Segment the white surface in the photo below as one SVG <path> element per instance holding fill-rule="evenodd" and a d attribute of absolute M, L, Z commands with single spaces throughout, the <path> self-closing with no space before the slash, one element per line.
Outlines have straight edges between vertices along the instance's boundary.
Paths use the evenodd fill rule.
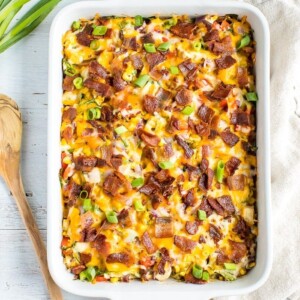
<path fill-rule="evenodd" d="M 271 32 L 271 50 L 272 56 L 271 75 L 272 167 L 272 174 L 274 235 L 276 239 L 274 250 L 275 260 L 273 269 L 270 278 L 265 285 L 256 292 L 242 298 L 244 299 L 261 300 L 269 299 L 280 300 L 288 298 L 295 300 L 300 298 L 296 296 L 290 297 L 299 287 L 300 265 L 299 246 L 300 242 L 299 231 L 299 196 L 300 192 L 299 173 L 300 110 L 299 95 L 300 78 L 298 69 L 300 64 L 299 58 L 300 24 L 299 0 L 283 0 L 277 1 L 253 0 L 252 2 L 262 10 L 269 20 Z M 26 191 L 33 193 L 32 197 L 28 198 L 39 226 L 45 237 L 46 221 L 46 180 L 45 176 L 46 162 L 47 77 L 47 61 L 49 24 L 55 11 L 38 29 L 27 38 L 0 56 L 0 91 L 7 94 L 16 99 L 23 113 L 24 124 L 23 145 L 23 159 L 22 164 Z M 46 290 L 31 246 L 13 200 L 0 179 L 0 299 L 48 299 Z M 77 297 L 64 292 L 65 299 L 79 300 L 88 298 Z M 64 0 L 56 10 L 69 3 L 76 1 Z M 286 136 L 291 138 L 286 143 Z"/>
<path fill-rule="evenodd" d="M 197 295 L 203 299 L 219 296 L 248 293 L 260 287 L 266 280 L 270 271 L 272 252 L 271 244 L 270 195 L 269 146 L 269 35 L 268 26 L 264 17 L 259 10 L 254 7 L 241 2 L 233 1 L 208 1 L 188 0 L 172 0 L 161 2 L 161 0 L 153 0 L 138 7 L 137 0 L 116 1 L 106 0 L 105 1 L 76 3 L 67 7 L 59 13 L 53 22 L 50 33 L 49 96 L 48 104 L 49 108 L 48 122 L 49 126 L 48 170 L 48 264 L 53 278 L 62 288 L 79 295 L 97 297 L 101 296 L 113 299 L 151 299 L 155 298 L 160 300 L 168 298 L 175 300 L 185 297 L 192 299 Z M 134 281 L 129 284 L 123 283 L 116 284 L 113 288 L 106 283 L 91 285 L 87 282 L 74 281 L 72 274 L 66 271 L 60 251 L 62 207 L 59 200 L 61 193 L 58 175 L 61 163 L 60 142 L 61 104 L 62 91 L 61 86 L 62 76 L 61 72 L 62 50 L 61 40 L 64 33 L 69 27 L 73 20 L 81 17 L 92 18 L 96 12 L 104 16 L 109 15 L 134 15 L 152 16 L 159 12 L 161 15 L 184 14 L 193 16 L 205 13 L 215 13 L 221 15 L 231 13 L 241 15 L 246 15 L 254 30 L 257 43 L 257 59 L 256 63 L 257 83 L 257 90 L 260 100 L 257 106 L 257 123 L 258 127 L 257 138 L 258 150 L 257 154 L 258 162 L 258 191 L 257 196 L 259 221 L 258 226 L 259 231 L 257 253 L 257 265 L 249 274 L 233 282 L 225 282 L 219 281 L 204 285 L 185 284 L 171 280 L 163 282 L 153 281 L 145 283 Z"/>

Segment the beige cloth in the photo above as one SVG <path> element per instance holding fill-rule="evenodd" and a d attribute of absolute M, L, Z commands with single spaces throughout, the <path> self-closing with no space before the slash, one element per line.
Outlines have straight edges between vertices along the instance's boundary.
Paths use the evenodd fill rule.
<path fill-rule="evenodd" d="M 260 289 L 248 295 L 233 297 L 222 297 L 217 300 L 242 300 L 281 300 L 285 299 L 300 300 L 300 90 L 300 0 L 248 0 L 248 2 L 258 7 L 264 14 L 268 20 L 270 28 L 271 39 L 271 144 L 272 182 L 273 235 L 274 251 L 273 265 L 270 277 Z"/>

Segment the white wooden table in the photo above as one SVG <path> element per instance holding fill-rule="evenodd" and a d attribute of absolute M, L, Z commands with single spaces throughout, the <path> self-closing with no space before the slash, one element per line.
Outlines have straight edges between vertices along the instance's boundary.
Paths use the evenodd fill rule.
<path fill-rule="evenodd" d="M 22 170 L 24 185 L 31 208 L 44 238 L 46 241 L 46 195 L 47 123 L 47 107 L 48 103 L 47 94 L 48 52 L 48 41 L 50 25 L 53 17 L 60 8 L 75 1 L 64 0 L 34 32 L 4 53 L 0 55 L 0 93 L 6 94 L 16 100 L 22 112 L 23 122 Z M 0 178 L 0 299 L 20 299 L 24 300 L 31 299 L 49 299 L 30 240 L 18 213 L 15 203 L 3 181 Z M 64 292 L 64 299 L 85 299 Z"/>

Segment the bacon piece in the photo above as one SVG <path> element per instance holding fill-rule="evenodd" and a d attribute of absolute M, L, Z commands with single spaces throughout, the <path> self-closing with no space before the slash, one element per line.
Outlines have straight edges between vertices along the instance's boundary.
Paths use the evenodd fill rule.
<path fill-rule="evenodd" d="M 80 262 L 83 264 L 86 264 L 90 262 L 91 260 L 91 254 L 81 253 L 79 253 L 80 258 Z"/>
<path fill-rule="evenodd" d="M 214 175 L 214 171 L 211 169 L 209 167 L 206 173 L 202 173 L 201 177 L 199 178 L 198 185 L 200 189 L 204 192 L 206 192 L 211 188 Z"/>
<path fill-rule="evenodd" d="M 169 252 L 165 247 L 164 247 L 160 249 L 161 257 L 162 257 L 157 267 L 158 273 L 162 275 L 165 274 L 165 268 L 166 262 L 171 262 L 174 260 L 170 257 Z"/>
<path fill-rule="evenodd" d="M 93 216 L 91 212 L 89 211 L 85 213 L 80 216 L 80 221 L 82 230 L 83 229 L 88 228 L 92 225 L 94 221 L 93 220 Z"/>
<path fill-rule="evenodd" d="M 201 224 L 200 221 L 196 220 L 197 221 L 187 221 L 185 227 L 186 231 L 191 235 L 195 235 L 197 233 L 199 225 Z"/>
<path fill-rule="evenodd" d="M 214 115 L 214 110 L 210 108 L 203 104 L 202 104 L 199 109 L 198 111 L 198 115 L 201 120 L 205 123 L 210 124 Z"/>
<path fill-rule="evenodd" d="M 101 83 L 88 78 L 84 82 L 84 86 L 90 89 L 93 89 L 102 96 L 104 97 L 108 97 L 109 96 L 112 94 L 111 86 L 107 84 Z"/>
<path fill-rule="evenodd" d="M 203 157 L 200 164 L 200 168 L 201 172 L 207 172 L 209 165 L 209 161 L 204 157 Z"/>
<path fill-rule="evenodd" d="M 94 242 L 98 234 L 96 228 L 92 228 L 88 227 L 90 228 L 84 228 L 82 231 L 82 241 L 85 242 Z"/>
<path fill-rule="evenodd" d="M 113 168 L 118 169 L 122 164 L 123 155 L 117 154 L 119 155 L 113 155 L 111 159 L 110 158 L 110 162 L 113 167 Z"/>
<path fill-rule="evenodd" d="M 247 254 L 247 248 L 245 244 L 240 242 L 236 242 L 231 240 L 229 240 L 229 242 L 231 246 L 232 250 L 232 254 L 230 255 L 230 259 L 235 263 L 239 263 L 243 257 Z"/>
<path fill-rule="evenodd" d="M 71 107 L 66 110 L 65 109 L 62 116 L 62 120 L 65 121 L 73 122 L 73 121 L 76 117 L 77 112 L 76 108 Z"/>
<path fill-rule="evenodd" d="M 195 24 L 197 24 L 201 23 L 205 25 L 207 29 L 207 31 L 210 31 L 212 27 L 212 24 L 208 21 L 205 19 L 206 15 L 201 15 L 203 16 L 197 16 L 194 20 Z"/>
<path fill-rule="evenodd" d="M 77 76 L 65 76 L 63 82 L 63 90 L 66 91 L 72 91 L 74 90 L 74 86 L 73 81 Z"/>
<path fill-rule="evenodd" d="M 193 156 L 194 152 L 190 147 L 184 140 L 183 138 L 178 135 L 177 136 L 176 134 L 175 139 L 179 145 L 183 148 L 185 156 L 189 159 L 190 158 Z"/>
<path fill-rule="evenodd" d="M 173 150 L 172 144 L 170 143 L 168 143 L 164 145 L 163 148 L 163 152 L 165 157 L 168 158 L 172 157 L 174 153 Z"/>
<path fill-rule="evenodd" d="M 85 137 L 98 136 L 98 134 L 97 130 L 96 130 L 93 128 L 85 128 L 82 132 L 82 136 Z"/>
<path fill-rule="evenodd" d="M 79 265 L 75 267 L 74 266 L 71 270 L 71 274 L 72 273 L 76 275 L 78 275 L 87 268 L 86 267 L 85 265 Z"/>
<path fill-rule="evenodd" d="M 196 132 L 199 136 L 202 136 L 206 137 L 210 136 L 211 130 L 210 125 L 203 122 L 201 120 L 200 123 L 195 125 L 194 127 Z"/>
<path fill-rule="evenodd" d="M 217 100 L 226 98 L 229 94 L 233 87 L 233 85 L 225 84 L 222 81 L 216 88 L 210 96 L 213 99 Z"/>
<path fill-rule="evenodd" d="M 213 41 L 220 41 L 219 34 L 218 30 L 214 29 L 213 29 L 208 32 L 206 34 L 203 39 L 204 42 Z"/>
<path fill-rule="evenodd" d="M 246 176 L 242 174 L 237 174 L 239 175 L 228 176 L 227 179 L 227 184 L 229 188 L 229 190 L 235 190 L 233 191 L 240 190 L 240 191 L 244 190 L 246 181 Z"/>
<path fill-rule="evenodd" d="M 113 86 L 117 92 L 124 90 L 127 85 L 127 83 L 124 79 L 123 81 L 121 74 L 117 74 L 113 76 Z"/>
<path fill-rule="evenodd" d="M 203 145 L 202 148 L 202 157 L 206 157 L 205 158 L 209 157 L 210 153 L 211 153 L 210 146 L 208 145 Z"/>
<path fill-rule="evenodd" d="M 211 197 L 208 197 L 208 202 L 211 207 L 215 210 L 217 214 L 225 217 L 226 215 L 226 214 L 223 207 L 217 202 L 217 200 Z"/>
<path fill-rule="evenodd" d="M 125 252 L 121 252 L 117 253 L 114 253 L 110 254 L 107 256 L 106 261 L 108 263 L 120 263 L 124 264 L 129 267 L 131 264 L 132 266 L 132 260 L 129 254 Z"/>
<path fill-rule="evenodd" d="M 235 110 L 231 115 L 231 120 L 230 118 L 231 124 L 236 125 L 246 126 L 250 125 L 250 115 L 247 113 L 240 110 Z"/>
<path fill-rule="evenodd" d="M 194 77 L 198 69 L 196 64 L 191 61 L 191 59 L 187 59 L 178 65 L 178 67 L 184 76 L 189 80 Z"/>
<path fill-rule="evenodd" d="M 158 167 L 158 165 L 156 161 L 154 160 L 156 159 L 154 149 L 151 148 L 147 146 L 145 146 L 142 153 L 143 157 L 147 158 L 152 162 L 155 167 Z"/>
<path fill-rule="evenodd" d="M 183 202 L 187 207 L 189 206 L 193 206 L 195 202 L 195 198 L 193 189 L 190 189 L 187 193 L 183 198 Z"/>
<path fill-rule="evenodd" d="M 177 130 L 180 130 L 180 124 L 178 119 L 173 116 L 171 116 L 171 118 L 169 122 L 167 127 L 167 131 L 170 133 L 172 133 Z"/>
<path fill-rule="evenodd" d="M 228 175 L 232 176 L 238 168 L 241 162 L 240 159 L 239 159 L 235 157 L 231 157 L 225 164 L 225 169 L 228 174 Z"/>
<path fill-rule="evenodd" d="M 90 62 L 89 67 L 89 74 L 91 74 L 97 78 L 97 77 L 104 78 L 104 79 L 108 77 L 108 73 L 106 69 L 100 64 L 95 60 L 94 60 Z"/>
<path fill-rule="evenodd" d="M 219 70 L 224 69 L 226 69 L 230 67 L 236 63 L 236 61 L 233 57 L 229 55 L 227 55 L 223 56 L 219 57 L 221 58 L 215 59 L 216 66 Z"/>
<path fill-rule="evenodd" d="M 155 114 L 153 113 L 158 110 L 159 106 L 159 102 L 157 98 L 153 96 L 149 95 L 145 95 L 143 99 L 143 106 L 145 111 L 151 114 Z"/>
<path fill-rule="evenodd" d="M 213 212 L 213 210 L 208 201 L 208 197 L 204 196 L 202 199 L 201 203 L 199 207 L 200 210 L 204 210 L 206 213 L 207 217 L 209 217 Z"/>
<path fill-rule="evenodd" d="M 189 253 L 197 246 L 197 242 L 194 241 L 183 236 L 174 235 L 174 244 L 183 251 Z"/>
<path fill-rule="evenodd" d="M 205 281 L 201 279 L 195 278 L 191 272 L 190 272 L 186 274 L 184 278 L 186 283 L 197 284 L 204 284 L 208 281 Z"/>
<path fill-rule="evenodd" d="M 155 41 L 151 32 L 146 34 L 142 36 L 141 37 L 141 41 L 143 44 L 148 43 L 155 43 Z"/>
<path fill-rule="evenodd" d="M 162 203 L 164 200 L 164 196 L 157 192 L 154 192 L 154 193 L 150 195 L 151 203 L 153 207 L 153 209 L 157 209 L 159 207 L 160 203 Z"/>
<path fill-rule="evenodd" d="M 127 38 L 123 38 L 123 44 L 122 44 L 125 49 L 137 51 L 138 49 L 138 44 L 136 38 L 137 37 L 131 37 Z"/>
<path fill-rule="evenodd" d="M 239 141 L 239 137 L 233 133 L 232 132 L 231 133 L 229 128 L 228 128 L 224 130 L 220 135 L 225 144 L 226 144 L 231 147 L 235 146 Z"/>
<path fill-rule="evenodd" d="M 149 234 L 146 230 L 142 236 L 141 240 L 146 249 L 148 254 L 153 254 L 156 250 L 157 249 L 153 243 Z"/>
<path fill-rule="evenodd" d="M 248 84 L 249 80 L 248 75 L 247 68 L 242 67 L 238 67 L 237 73 L 237 77 L 238 83 L 240 87 L 244 87 Z"/>
<path fill-rule="evenodd" d="M 230 262 L 230 260 L 228 256 L 221 250 L 219 250 L 219 252 L 217 256 L 216 263 L 219 265 L 224 265 L 224 263 L 229 262 Z"/>
<path fill-rule="evenodd" d="M 182 38 L 191 39 L 195 39 L 194 32 L 197 27 L 197 25 L 193 23 L 183 22 L 178 22 L 176 25 L 171 27 L 170 30 L 173 34 L 178 36 Z"/>
<path fill-rule="evenodd" d="M 147 53 L 146 56 L 146 61 L 148 62 L 150 70 L 151 70 L 157 65 L 161 63 L 166 59 L 164 55 L 159 52 L 155 52 L 157 53 Z"/>
<path fill-rule="evenodd" d="M 142 70 L 144 66 L 143 61 L 140 55 L 138 54 L 134 54 L 130 56 L 130 59 L 135 70 Z"/>
<path fill-rule="evenodd" d="M 206 243 L 206 240 L 203 235 L 200 235 L 199 238 L 198 242 L 201 244 L 204 243 Z"/>
<path fill-rule="evenodd" d="M 189 179 L 189 180 L 193 180 L 193 178 L 197 178 L 198 176 L 199 174 L 200 176 L 200 172 L 199 168 L 188 164 L 183 165 L 186 167 L 188 173 Z"/>
<path fill-rule="evenodd" d="M 156 68 L 154 68 L 150 71 L 149 75 L 155 80 L 158 81 L 162 79 L 162 77 L 168 74 L 168 71 L 164 69 L 165 70 L 160 70 Z"/>
<path fill-rule="evenodd" d="M 110 195 L 115 196 L 118 194 L 118 191 L 122 185 L 122 181 L 114 174 L 111 174 L 107 176 L 104 181 L 103 186 L 104 191 L 108 194 L 112 194 Z"/>
<path fill-rule="evenodd" d="M 145 185 L 139 189 L 139 192 L 144 193 L 144 194 L 149 196 L 150 195 L 156 192 L 158 192 L 160 187 L 158 185 L 151 183 Z"/>
<path fill-rule="evenodd" d="M 227 195 L 223 195 L 225 196 L 218 197 L 217 200 L 217 201 L 227 213 L 229 215 L 231 215 L 235 213 L 235 208 L 232 202 L 232 200 L 231 196 Z"/>
<path fill-rule="evenodd" d="M 93 28 L 90 24 L 86 25 L 82 31 L 77 34 L 76 35 L 78 43 L 84 46 L 88 46 L 89 47 L 92 40 L 93 40 L 92 31 L 93 33 Z"/>
<path fill-rule="evenodd" d="M 173 232 L 173 221 L 171 217 L 157 217 L 155 223 L 155 237 L 158 238 L 164 238 L 173 237 L 174 233 Z"/>
<path fill-rule="evenodd" d="M 233 229 L 233 231 L 237 233 L 241 239 L 246 239 L 251 233 L 251 229 L 244 220 L 244 219 L 240 217 L 237 222 L 237 223 Z"/>
<path fill-rule="evenodd" d="M 160 142 L 160 138 L 155 135 L 143 130 L 140 132 L 142 132 L 140 136 L 143 141 L 149 146 L 151 147 L 155 147 L 158 146 L 159 142 Z"/>
<path fill-rule="evenodd" d="M 98 234 L 93 243 L 93 245 L 99 253 L 105 256 L 107 256 L 110 250 L 110 245 L 106 240 L 106 236 L 102 234 Z"/>
<path fill-rule="evenodd" d="M 214 225 L 213 224 L 209 224 L 209 233 L 210 237 L 214 240 L 215 243 L 217 243 L 221 240 L 223 236 L 219 229 Z"/>
<path fill-rule="evenodd" d="M 125 227 L 130 227 L 132 225 L 132 221 L 130 217 L 129 211 L 128 209 L 124 209 L 118 214 L 118 218 L 119 224 L 120 224 Z"/>
<path fill-rule="evenodd" d="M 230 36 L 225 36 L 220 42 L 214 41 L 213 42 L 213 47 L 212 49 L 213 53 L 218 54 L 227 53 L 229 54 L 234 52 L 234 49 L 232 45 L 232 41 Z"/>
<path fill-rule="evenodd" d="M 79 156 L 75 158 L 74 157 L 75 169 L 78 170 L 85 172 L 88 172 L 92 170 L 97 164 L 97 157 L 93 156 L 89 157 L 83 156 Z"/>
<path fill-rule="evenodd" d="M 104 104 L 101 108 L 101 115 L 100 120 L 102 121 L 109 122 L 113 121 L 114 115 L 113 116 L 113 111 L 112 107 L 105 105 Z"/>
<path fill-rule="evenodd" d="M 188 104 L 192 101 L 192 91 L 189 90 L 183 87 L 176 93 L 175 99 L 176 101 L 179 105 L 184 106 Z"/>

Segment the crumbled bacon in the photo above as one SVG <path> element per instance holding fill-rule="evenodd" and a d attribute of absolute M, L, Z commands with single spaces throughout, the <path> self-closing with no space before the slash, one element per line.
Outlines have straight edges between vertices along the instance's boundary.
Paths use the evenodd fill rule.
<path fill-rule="evenodd" d="M 224 69 L 226 69 L 230 67 L 236 63 L 236 61 L 233 57 L 229 55 L 224 55 L 226 56 L 221 56 L 220 58 L 216 59 L 215 60 L 216 65 L 219 70 Z"/>
<path fill-rule="evenodd" d="M 204 42 L 213 41 L 218 41 L 220 40 L 219 35 L 219 34 L 218 30 L 214 29 L 213 29 L 208 32 L 206 34 L 203 39 Z"/>
<path fill-rule="evenodd" d="M 110 250 L 110 246 L 109 242 L 106 241 L 106 236 L 102 234 L 98 234 L 93 243 L 93 245 L 99 253 L 105 256 L 108 255 L 108 254 Z"/>
<path fill-rule="evenodd" d="M 84 86 L 88 88 L 93 89 L 102 96 L 105 97 L 107 97 L 111 95 L 112 93 L 111 86 L 107 84 L 98 82 L 88 78 L 84 82 Z"/>
<path fill-rule="evenodd" d="M 233 133 L 227 128 L 223 132 L 222 131 L 220 135 L 225 144 L 226 144 L 231 147 L 235 146 L 239 141 L 239 137 Z"/>
<path fill-rule="evenodd" d="M 151 70 L 157 65 L 161 63 L 165 60 L 165 56 L 159 52 L 155 52 L 157 53 L 147 53 L 146 56 L 146 61 L 148 62 L 150 70 Z"/>
<path fill-rule="evenodd" d="M 201 223 L 201 222 L 197 220 L 195 221 L 187 221 L 185 227 L 186 231 L 191 235 L 195 235 L 197 233 L 199 226 Z"/>
<path fill-rule="evenodd" d="M 149 254 L 153 254 L 156 250 L 156 248 L 152 241 L 150 236 L 148 232 L 146 230 L 142 236 L 141 240 L 146 249 L 148 253 Z"/>
<path fill-rule="evenodd" d="M 232 176 L 238 168 L 241 162 L 237 157 L 231 157 L 225 164 L 225 169 L 228 174 L 228 175 Z"/>
<path fill-rule="evenodd" d="M 233 231 L 237 233 L 241 239 L 246 239 L 251 233 L 251 229 L 244 220 L 244 219 L 240 217 L 237 222 L 237 223 L 233 229 Z"/>
<path fill-rule="evenodd" d="M 188 158 L 191 158 L 193 156 L 194 152 L 194 150 L 190 148 L 190 146 L 185 142 L 183 138 L 178 135 L 177 136 L 176 134 L 175 139 L 179 145 L 183 148 L 185 156 Z"/>
<path fill-rule="evenodd" d="M 174 235 L 174 244 L 183 251 L 189 253 L 197 246 L 197 242 L 194 241 L 183 236 Z"/>
<path fill-rule="evenodd" d="M 246 126 L 250 125 L 250 115 L 246 112 L 239 110 L 235 110 L 231 115 L 231 120 L 230 118 L 231 124 L 236 125 Z"/>
<path fill-rule="evenodd" d="M 233 85 L 225 84 L 222 82 L 221 82 L 210 95 L 209 98 L 211 100 L 218 100 L 226 98 L 229 94 L 233 87 Z"/>
<path fill-rule="evenodd" d="M 90 62 L 89 67 L 89 74 L 96 78 L 101 77 L 99 78 L 104 78 L 104 79 L 108 77 L 108 73 L 106 69 L 100 64 L 95 60 L 94 60 Z"/>
<path fill-rule="evenodd" d="M 235 213 L 235 208 L 232 202 L 231 196 L 227 195 L 223 195 L 225 196 L 218 197 L 217 200 L 218 202 L 226 212 L 229 215 L 231 215 Z"/>
<path fill-rule="evenodd" d="M 65 76 L 63 82 L 63 90 L 66 91 L 72 91 L 74 90 L 74 86 L 73 81 L 77 76 Z"/>
<path fill-rule="evenodd" d="M 77 113 L 77 109 L 72 107 L 71 107 L 66 110 L 65 109 L 62 116 L 62 120 L 65 121 L 73 122 L 73 121 L 76 117 Z"/>
<path fill-rule="evenodd" d="M 187 105 L 188 104 L 192 101 L 192 92 L 189 90 L 183 87 L 177 93 L 175 97 L 176 102 L 180 105 L 183 106 Z"/>
<path fill-rule="evenodd" d="M 229 240 L 229 242 L 231 246 L 232 250 L 232 254 L 230 255 L 230 259 L 235 263 L 239 263 L 243 257 L 247 254 L 247 248 L 245 244 L 240 242 L 236 242 L 232 240 Z"/>
<path fill-rule="evenodd" d="M 136 38 L 137 37 L 127 37 L 129 38 L 124 38 L 123 40 L 123 44 L 122 44 L 125 49 L 127 49 L 137 51 L 138 49 L 138 44 Z"/>
<path fill-rule="evenodd" d="M 187 207 L 189 206 L 193 206 L 195 203 L 195 198 L 193 189 L 190 189 L 187 193 L 183 198 L 183 202 Z"/>
<path fill-rule="evenodd" d="M 170 30 L 173 34 L 178 36 L 182 38 L 191 39 L 195 38 L 194 34 L 195 30 L 197 27 L 197 25 L 193 23 L 182 22 L 178 22 L 176 25 L 171 27 Z"/>
<path fill-rule="evenodd" d="M 184 278 L 186 283 L 197 284 L 204 284 L 207 282 L 201 279 L 195 278 L 191 272 L 190 272 L 186 274 Z"/>
<path fill-rule="evenodd" d="M 155 237 L 158 238 L 164 238 L 173 237 L 173 221 L 171 217 L 157 217 L 155 223 Z"/>
<path fill-rule="evenodd" d="M 123 81 L 121 74 L 115 74 L 113 77 L 113 86 L 117 92 L 124 90 L 127 85 L 127 83 L 124 79 Z"/>
<path fill-rule="evenodd" d="M 158 110 L 159 106 L 159 102 L 157 98 L 153 96 L 149 95 L 145 95 L 143 99 L 143 106 L 145 111 L 151 114 Z"/>
<path fill-rule="evenodd" d="M 215 243 L 217 243 L 221 240 L 223 236 L 221 232 L 218 227 L 212 224 L 209 224 L 209 233 L 210 237 L 214 240 Z"/>
<path fill-rule="evenodd" d="M 192 63 L 191 59 L 188 59 L 182 62 L 182 63 L 178 65 L 178 67 L 182 73 L 186 78 L 188 80 L 192 79 L 195 75 L 198 69 L 197 65 L 194 63 Z"/>
<path fill-rule="evenodd" d="M 125 252 L 120 252 L 118 253 L 113 253 L 108 255 L 106 259 L 106 263 L 120 263 L 124 264 L 129 267 L 131 264 L 132 266 L 132 260 L 129 254 Z"/>
<path fill-rule="evenodd" d="M 151 44 L 155 43 L 152 33 L 151 32 L 146 34 L 142 36 L 141 37 L 141 41 L 143 44 L 148 43 L 153 43 Z"/>
<path fill-rule="evenodd" d="M 79 156 L 74 158 L 75 168 L 77 170 L 83 171 L 84 172 L 88 172 L 92 170 L 97 164 L 97 157 L 93 156 L 89 157 L 85 156 Z"/>
<path fill-rule="evenodd" d="M 83 30 L 76 35 L 78 43 L 84 46 L 90 46 L 91 41 L 93 40 L 92 31 L 93 31 L 93 27 L 90 25 L 86 25 Z"/>
<path fill-rule="evenodd" d="M 244 87 L 248 84 L 249 81 L 247 69 L 243 67 L 238 67 L 237 74 L 237 78 L 239 86 L 243 88 Z"/>
<path fill-rule="evenodd" d="M 130 56 L 130 59 L 135 70 L 142 70 L 144 66 L 143 61 L 140 55 L 138 54 L 134 54 Z"/>
<path fill-rule="evenodd" d="M 208 199 L 205 195 L 202 199 L 202 201 L 199 207 L 199 209 L 205 211 L 207 216 L 210 216 L 213 212 L 213 210 L 208 201 Z"/>
<path fill-rule="evenodd" d="M 144 130 L 142 130 L 141 133 L 140 138 L 141 136 L 141 138 L 147 145 L 151 147 L 155 147 L 158 146 L 159 142 L 160 142 L 160 138 L 155 135 L 148 132 Z"/>
<path fill-rule="evenodd" d="M 87 268 L 86 267 L 85 265 L 79 265 L 77 266 L 72 268 L 71 271 L 73 274 L 78 275 Z"/>
<path fill-rule="evenodd" d="M 79 254 L 80 258 L 80 262 L 83 264 L 86 264 L 90 262 L 92 257 L 91 254 L 87 253 L 81 253 Z"/>
<path fill-rule="evenodd" d="M 201 120 L 205 123 L 210 124 L 214 115 L 214 110 L 210 108 L 203 104 L 202 104 L 199 109 L 198 111 L 198 115 Z"/>
<path fill-rule="evenodd" d="M 229 188 L 229 190 L 234 190 L 232 191 L 240 190 L 244 190 L 246 181 L 246 176 L 242 174 L 237 174 L 239 175 L 228 176 L 227 179 L 227 184 Z"/>

